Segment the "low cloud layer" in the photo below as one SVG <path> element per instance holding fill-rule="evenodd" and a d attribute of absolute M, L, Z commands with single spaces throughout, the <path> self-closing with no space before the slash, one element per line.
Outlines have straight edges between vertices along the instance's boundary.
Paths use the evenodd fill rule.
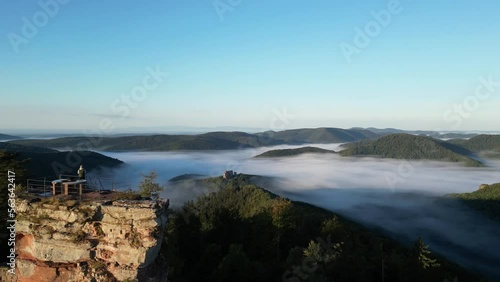
<path fill-rule="evenodd" d="M 465 207 L 456 200 L 440 197 L 450 193 L 471 192 L 477 189 L 480 184 L 500 182 L 500 161 L 489 161 L 487 168 L 468 168 L 456 163 L 425 161 L 415 161 L 362 158 L 346 158 L 335 155 L 305 155 L 297 157 L 273 159 L 253 159 L 252 157 L 271 148 L 261 148 L 233 151 L 203 152 L 119 153 L 103 153 L 122 160 L 128 164 L 119 170 L 102 172 L 117 179 L 129 179 L 135 187 L 140 180 L 140 175 L 155 170 L 159 176 L 159 181 L 168 188 L 163 194 L 176 207 L 209 191 L 198 189 L 180 189 L 169 184 L 168 179 L 183 174 L 198 174 L 210 176 L 220 176 L 224 170 L 233 170 L 244 173 L 272 177 L 273 181 L 259 184 L 267 189 L 277 194 L 296 200 L 307 202 L 339 213 L 363 224 L 382 229 L 389 235 L 409 244 L 419 236 L 436 251 L 467 267 L 471 267 L 486 274 L 500 277 L 500 272 L 496 266 L 500 264 L 500 247 L 497 243 L 500 236 L 500 225 Z M 316 145 L 326 149 L 338 150 L 339 144 Z M 281 146 L 272 148 L 292 148 L 295 146 Z"/>

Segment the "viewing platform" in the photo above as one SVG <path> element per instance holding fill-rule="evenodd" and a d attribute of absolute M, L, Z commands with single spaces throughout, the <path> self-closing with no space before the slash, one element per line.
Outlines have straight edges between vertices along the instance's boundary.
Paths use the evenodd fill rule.
<path fill-rule="evenodd" d="M 60 194 L 69 195 L 70 188 L 73 190 L 78 190 L 78 194 L 83 194 L 84 190 L 84 188 L 87 188 L 87 180 L 84 179 L 80 180 L 73 181 L 70 179 L 58 179 L 52 181 L 52 194 L 55 195 Z"/>
<path fill-rule="evenodd" d="M 126 191 L 131 190 L 131 180 L 122 179 L 116 180 L 112 178 L 88 176 L 84 179 L 80 179 L 77 175 L 59 175 L 58 179 L 51 180 L 47 177 L 27 180 L 27 193 L 37 194 L 41 196 L 72 195 L 80 196 L 85 193 L 107 191 Z"/>

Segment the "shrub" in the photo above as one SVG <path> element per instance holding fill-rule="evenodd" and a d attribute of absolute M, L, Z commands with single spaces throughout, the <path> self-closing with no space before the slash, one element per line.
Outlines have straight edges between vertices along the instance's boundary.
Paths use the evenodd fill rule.
<path fill-rule="evenodd" d="M 164 187 L 159 185 L 156 181 L 157 176 L 155 172 L 151 171 L 148 175 L 143 175 L 143 179 L 139 185 L 139 191 L 141 195 L 141 196 L 148 197 L 158 197 L 160 193 L 164 190 Z"/>

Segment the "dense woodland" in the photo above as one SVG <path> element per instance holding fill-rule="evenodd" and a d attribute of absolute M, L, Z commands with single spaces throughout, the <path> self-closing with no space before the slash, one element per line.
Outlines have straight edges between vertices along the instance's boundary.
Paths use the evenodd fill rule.
<path fill-rule="evenodd" d="M 62 149 L 72 149 L 74 150 L 83 148 L 95 150 L 110 151 L 161 151 L 184 150 L 226 150 L 278 145 L 289 144 L 328 143 L 333 143 L 352 142 L 365 139 L 378 137 L 379 135 L 368 130 L 356 129 L 324 128 L 319 128 L 315 129 L 301 129 L 287 130 L 278 132 L 270 131 L 253 134 L 242 132 L 214 132 L 192 135 L 160 135 L 138 136 L 112 137 L 99 138 L 97 137 L 68 137 L 52 139 L 32 139 L 11 141 L 10 143 L 22 145 Z"/>
<path fill-rule="evenodd" d="M 426 136 L 401 133 L 387 135 L 374 139 L 377 135 L 366 130 L 344 130 L 332 128 L 320 128 L 316 129 L 301 129 L 276 132 L 267 132 L 255 134 L 251 134 L 240 132 L 215 132 L 197 135 L 164 135 L 142 136 L 112 137 L 93 140 L 86 137 L 70 137 L 47 140 L 20 140 L 0 143 L 0 150 L 6 150 L 19 153 L 23 158 L 32 158 L 28 171 L 32 172 L 44 168 L 45 172 L 31 173 L 30 177 L 53 175 L 52 163 L 67 164 L 67 159 L 74 160 L 80 155 L 86 158 L 85 162 L 92 168 L 99 166 L 114 167 L 121 164 L 120 160 L 113 159 L 94 152 L 82 151 L 71 153 L 57 151 L 50 148 L 63 148 L 67 149 L 90 148 L 114 151 L 136 151 L 145 150 L 152 151 L 189 150 L 214 150 L 237 149 L 283 144 L 306 144 L 310 142 L 322 143 L 343 142 L 347 140 L 360 140 L 355 142 L 347 143 L 339 154 L 343 156 L 368 156 L 399 159 L 432 160 L 459 162 L 471 167 L 480 167 L 484 166 L 479 157 L 494 158 L 500 158 L 500 135 L 478 135 L 468 140 L 458 139 L 443 141 Z M 255 157 L 279 157 L 294 156 L 306 153 L 315 153 L 322 154 L 335 152 L 313 147 L 307 146 L 301 148 L 293 149 L 271 150 Z M 68 170 L 68 167 L 60 166 L 58 170 Z"/>
<path fill-rule="evenodd" d="M 449 196 L 460 199 L 464 203 L 472 208 L 477 210 L 494 219 L 500 221 L 500 183 L 489 185 L 482 185 L 480 189 L 476 191 L 469 193 L 450 194 Z"/>
<path fill-rule="evenodd" d="M 425 135 L 419 135 L 404 133 L 389 133 L 384 131 L 360 129 L 317 128 L 315 129 L 297 129 L 281 131 L 270 131 L 252 134 L 243 132 L 213 132 L 191 135 L 164 135 L 105 137 L 69 137 L 50 139 L 38 139 L 15 140 L 0 145 L 0 149 L 15 150 L 22 152 L 38 153 L 43 150 L 51 149 L 74 150 L 83 151 L 90 150 L 113 151 L 169 151 L 232 150 L 280 145 L 294 145 L 346 143 L 345 148 L 341 153 L 342 156 L 370 156 L 386 158 L 407 159 L 423 159 L 459 162 L 471 167 L 479 167 L 484 166 L 479 157 L 492 158 L 500 158 L 500 135 L 477 135 L 470 139 L 455 139 L 444 141 Z M 277 157 L 298 155 L 304 153 L 330 153 L 307 147 L 299 149 L 291 149 L 287 151 L 280 151 L 274 150 L 258 157 Z M 465 136 L 470 137 L 470 135 L 450 134 L 450 136 Z"/>
<path fill-rule="evenodd" d="M 420 238 L 414 238 L 414 246 L 404 246 L 376 231 L 370 230 L 328 211 L 309 205 L 280 198 L 253 184 L 250 176 L 242 175 L 227 182 L 221 178 L 199 179 L 198 175 L 185 175 L 171 180 L 177 182 L 189 181 L 192 185 L 208 187 L 214 192 L 186 205 L 180 210 L 172 211 L 162 251 L 169 262 L 171 281 L 411 281 L 482 281 L 481 279 L 431 252 L 432 246 L 427 246 Z M 99 140 L 92 146 L 112 150 L 136 150 L 140 148 L 151 150 L 174 150 L 231 149 L 283 144 L 326 143 L 356 141 L 347 145 L 340 155 L 347 156 L 373 156 L 404 159 L 429 159 L 461 162 L 469 166 L 484 166 L 474 156 L 483 152 L 500 153 L 500 136 L 482 135 L 466 140 L 451 140 L 447 142 L 428 137 L 405 134 L 380 135 L 362 130 L 344 130 L 321 128 L 251 134 L 236 132 L 219 132 L 186 136 L 161 135 L 106 138 Z M 25 178 L 55 174 L 52 165 L 55 161 L 65 166 L 69 159 L 83 158 L 88 170 L 100 166 L 117 166 L 123 162 L 89 151 L 68 153 L 56 151 L 50 148 L 79 148 L 83 139 L 89 141 L 88 137 L 48 140 L 29 140 L 0 143 L 0 214 L 2 219 L 6 219 L 7 203 L 7 169 L 15 169 L 17 183 L 25 183 Z M 495 219 L 500 219 L 500 185 L 496 184 L 487 186 L 477 192 L 451 195 L 460 198 L 468 205 Z M 296 149 L 276 150 L 263 154 L 267 157 L 299 155 L 305 153 L 335 153 L 331 151 L 310 147 Z M 0 222 L 0 253 L 5 253 L 5 221 Z"/>
<path fill-rule="evenodd" d="M 456 139 L 450 140 L 447 142 L 460 145 L 472 151 L 477 152 L 489 150 L 493 150 L 500 151 L 500 135 L 479 135 L 468 139 Z"/>
<path fill-rule="evenodd" d="M 463 162 L 466 166 L 477 167 L 485 166 L 483 163 L 473 158 L 473 152 L 461 146 L 425 136 L 421 136 L 406 134 L 393 134 L 374 140 L 365 140 L 347 144 L 345 149 L 339 153 L 343 156 L 374 156 L 386 158 L 420 160 L 418 159 L 441 160 L 455 162 Z"/>
<path fill-rule="evenodd" d="M 0 134 L 0 140 L 10 140 L 21 139 L 21 137 L 9 135 L 4 134 Z"/>
<path fill-rule="evenodd" d="M 431 253 L 431 249 L 420 239 L 416 237 L 414 246 L 404 247 L 397 242 L 365 228 L 328 211 L 303 203 L 290 201 L 276 196 L 252 184 L 250 176 L 241 175 L 227 183 L 220 178 L 207 179 L 200 181 L 200 185 L 208 185 L 215 191 L 192 202 L 188 203 L 181 209 L 171 213 L 163 251 L 170 265 L 169 273 L 172 281 L 313 281 L 447 281 L 481 281 L 480 277 L 475 276 Z"/>
<path fill-rule="evenodd" d="M 60 174 L 75 174 L 80 164 L 85 164 L 85 168 L 89 171 L 96 169 L 100 167 L 107 168 L 112 168 L 120 166 L 124 163 L 117 159 L 108 157 L 99 153 L 88 151 L 67 151 L 63 152 L 43 147 L 29 146 L 11 143 L 0 142 L 0 150 L 11 152 L 16 154 L 18 160 L 28 160 L 25 165 L 26 173 L 26 178 L 37 178 L 41 177 L 58 178 Z"/>
<path fill-rule="evenodd" d="M 271 150 L 263 153 L 254 157 L 259 158 L 266 158 L 283 157 L 296 156 L 304 154 L 311 154 L 309 153 L 318 154 L 336 154 L 336 152 L 331 150 L 328 150 L 320 148 L 307 146 L 308 147 L 304 147 L 292 149 L 285 149 Z"/>

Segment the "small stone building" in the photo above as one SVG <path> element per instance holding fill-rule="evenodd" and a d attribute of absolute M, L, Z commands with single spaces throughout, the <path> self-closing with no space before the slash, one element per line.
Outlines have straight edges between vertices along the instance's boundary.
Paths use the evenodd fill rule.
<path fill-rule="evenodd" d="M 227 171 L 224 171 L 223 175 L 223 179 L 226 180 L 228 180 L 236 176 L 237 174 L 237 173 L 231 170 Z"/>

